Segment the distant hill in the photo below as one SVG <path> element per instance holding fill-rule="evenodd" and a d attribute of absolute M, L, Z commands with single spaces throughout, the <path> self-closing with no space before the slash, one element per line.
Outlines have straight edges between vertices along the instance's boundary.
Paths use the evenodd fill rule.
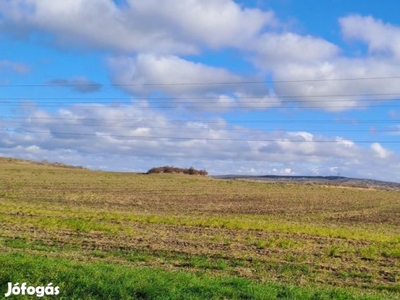
<path fill-rule="evenodd" d="M 294 176 L 264 175 L 255 176 L 251 175 L 238 175 L 230 174 L 228 175 L 217 175 L 209 176 L 212 178 L 230 180 L 245 180 L 260 181 L 274 183 L 287 183 L 313 185 L 323 185 L 337 187 L 371 189 L 400 190 L 400 183 L 358 178 L 352 178 L 340 176 Z M 0 157 L 0 163 L 10 163 L 30 165 L 49 166 L 49 167 L 75 169 L 88 169 L 81 166 L 68 165 L 60 162 L 36 161 L 6 157 Z M 156 168 L 150 169 L 147 174 L 158 173 L 176 173 L 198 175 L 207 175 L 206 170 L 197 170 L 193 168 L 184 169 L 167 166 Z"/>
<path fill-rule="evenodd" d="M 50 162 L 46 160 L 40 161 L 34 161 L 30 160 L 5 157 L 0 157 L 0 162 L 7 163 L 14 163 L 23 164 L 36 165 L 49 166 L 61 168 L 78 169 L 86 169 L 85 167 L 79 166 L 68 165 L 60 162 Z"/>
<path fill-rule="evenodd" d="M 299 184 L 306 184 L 310 185 L 314 184 L 334 186 L 341 187 L 347 187 L 369 189 L 377 189 L 396 190 L 400 190 L 400 183 L 382 181 L 369 179 L 351 178 L 339 176 L 290 176 L 268 175 L 257 176 L 247 175 L 220 175 L 216 176 L 210 176 L 217 179 L 242 180 L 252 180 L 270 182 L 292 183 Z"/>

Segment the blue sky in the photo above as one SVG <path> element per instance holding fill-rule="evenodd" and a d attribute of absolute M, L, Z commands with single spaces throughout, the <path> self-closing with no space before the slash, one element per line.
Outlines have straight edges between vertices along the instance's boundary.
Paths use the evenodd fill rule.
<path fill-rule="evenodd" d="M 120 171 L 145 171 L 154 166 L 167 165 L 203 168 L 214 174 L 336 175 L 400 181 L 400 20 L 397 13 L 400 5 L 393 1 L 354 1 L 336 0 L 318 1 L 274 0 L 268 1 L 196 0 L 137 1 L 87 0 L 54 1 L 38 0 L 0 0 L 0 155 L 30 159 L 56 161 L 98 169 Z"/>

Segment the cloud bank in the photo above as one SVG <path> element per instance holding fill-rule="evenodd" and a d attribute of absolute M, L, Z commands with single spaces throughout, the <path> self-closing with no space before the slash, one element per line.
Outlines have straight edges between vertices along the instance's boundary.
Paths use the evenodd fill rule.
<path fill-rule="evenodd" d="M 139 108 L 133 104 L 114 106 L 91 104 L 89 105 L 76 105 L 50 113 L 39 108 L 31 109 L 28 115 L 16 120 L 0 120 L 0 126 L 9 130 L 0 131 L 0 156 L 19 156 L 34 159 L 46 158 L 91 167 L 98 165 L 100 159 L 104 154 L 109 165 L 112 161 L 115 169 L 125 171 L 145 171 L 152 167 L 166 163 L 184 167 L 191 165 L 207 169 L 211 174 L 242 173 L 263 174 L 322 175 L 337 175 L 331 172 L 340 172 L 343 176 L 372 177 L 379 171 L 382 179 L 391 180 L 400 176 L 400 171 L 397 167 L 400 162 L 400 156 L 390 151 L 379 143 L 363 144 L 338 136 L 317 135 L 303 131 L 292 131 L 288 132 L 259 130 L 237 125 L 232 125 L 220 118 L 205 120 L 182 120 L 172 119 L 163 113 L 150 109 Z"/>

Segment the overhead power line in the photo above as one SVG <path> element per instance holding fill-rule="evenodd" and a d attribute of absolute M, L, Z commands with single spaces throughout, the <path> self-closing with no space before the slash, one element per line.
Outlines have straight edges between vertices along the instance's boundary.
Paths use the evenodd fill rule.
<path fill-rule="evenodd" d="M 290 83 L 313 82 L 336 81 L 348 81 L 371 80 L 377 80 L 396 79 L 400 79 L 400 76 L 389 76 L 385 77 L 365 77 L 343 78 L 336 78 L 304 79 L 280 80 L 275 80 L 253 81 L 248 81 L 234 82 L 236 81 L 228 82 L 197 82 L 175 83 L 156 83 L 134 84 L 127 84 L 128 86 L 131 85 L 157 86 L 170 85 L 206 85 L 210 84 L 221 85 L 246 84 L 250 84 L 273 83 Z M 120 85 L 124 86 L 125 84 Z"/>
<path fill-rule="evenodd" d="M 96 86 L 94 87 L 103 86 L 114 86 L 118 87 L 131 86 L 174 86 L 197 85 L 224 85 L 247 84 L 255 84 L 278 83 L 291 83 L 314 82 L 344 81 L 351 81 L 374 80 L 387 80 L 400 79 L 400 75 L 396 76 L 383 76 L 361 77 L 333 78 L 304 79 L 271 80 L 237 81 L 224 81 L 218 82 L 214 81 L 206 82 L 158 82 L 136 83 L 117 83 L 111 84 L 83 82 L 81 83 L 77 82 L 73 83 L 58 84 L 49 82 L 50 83 L 34 84 L 0 84 L 0 87 L 75 87 L 80 86 L 89 87 Z"/>
<path fill-rule="evenodd" d="M 19 105 L 27 106 L 32 105 L 37 105 L 41 107 L 50 107 L 76 105 L 126 105 L 130 105 L 142 109 L 167 109 L 190 108 L 213 109 L 239 109 L 243 108 L 256 109 L 295 109 L 336 108 L 344 109 L 351 108 L 361 108 L 378 107 L 395 108 L 400 106 L 400 92 L 398 93 L 381 93 L 359 94 L 336 94 L 314 95 L 291 95 L 269 96 L 232 96 L 226 99 L 222 99 L 218 96 L 166 97 L 95 97 L 91 96 L 85 97 L 31 97 L 27 96 L 13 97 L 0 97 L 0 107 L 14 106 Z M 145 99 L 146 103 L 134 102 Z M 108 103 L 100 102 L 107 101 Z"/>
<path fill-rule="evenodd" d="M 400 120 L 376 119 L 363 120 L 339 119 L 332 120 L 314 119 L 298 119 L 294 120 L 288 119 L 241 119 L 237 120 L 233 119 L 234 120 L 224 120 L 229 121 L 229 125 L 242 124 L 267 124 L 271 123 L 276 124 L 293 123 L 320 124 L 333 124 L 337 125 L 342 124 L 351 124 L 355 125 L 360 124 L 398 124 Z M 139 118 L 135 117 L 117 118 L 89 118 L 77 116 L 67 117 L 40 117 L 18 118 L 7 116 L 0 117 L 0 121 L 3 120 L 7 123 L 7 120 L 20 120 L 21 122 L 25 122 L 33 120 L 53 120 L 57 121 L 64 120 L 87 121 L 107 121 L 118 122 L 125 121 L 148 122 L 154 122 L 158 119 L 152 118 Z M 173 119 L 165 120 L 160 117 L 159 121 L 165 121 L 170 124 L 175 123 L 188 123 L 211 124 L 221 124 L 220 120 L 187 119 Z"/>
<path fill-rule="evenodd" d="M 219 138 L 197 137 L 193 136 L 189 137 L 165 136 L 152 136 L 130 135 L 101 134 L 99 133 L 81 133 L 45 131 L 36 131 L 24 130 L 17 133 L 38 133 L 51 134 L 54 138 L 54 135 L 77 136 L 98 137 L 121 138 L 125 139 L 142 140 L 190 140 L 213 141 L 232 141 L 255 142 L 279 142 L 302 143 L 338 143 L 342 142 L 361 143 L 371 143 L 400 144 L 400 140 L 395 141 L 379 140 L 350 140 L 346 139 L 336 140 L 302 140 L 286 138 L 268 139 L 244 138 Z M 10 132 L 10 130 L 0 130 L 6 132 Z"/>
<path fill-rule="evenodd" d="M 96 97 L 91 95 L 92 96 L 81 97 L 62 97 L 58 96 L 48 97 L 32 97 L 28 96 L 10 97 L 0 97 L 0 100 L 6 100 L 4 101 L 15 100 L 20 100 L 18 101 L 29 99 L 52 100 L 56 99 L 61 100 L 86 100 L 88 99 L 95 100 L 158 100 L 156 101 L 166 100 L 167 102 L 171 101 L 184 100 L 185 103 L 188 100 L 202 100 L 202 102 L 205 100 L 212 100 L 213 103 L 216 98 L 220 100 L 219 95 L 211 96 L 186 96 L 182 97 L 162 96 L 156 96 L 158 97 L 150 96 L 146 97 L 142 96 L 135 96 L 123 97 L 111 96 L 107 97 L 101 96 Z M 362 94 L 364 93 L 350 94 L 341 94 L 303 95 L 298 94 L 276 95 L 244 96 L 237 96 L 233 95 L 232 99 L 242 100 L 243 99 L 264 99 L 268 98 L 272 99 L 297 98 L 325 98 L 358 97 L 380 97 L 378 96 L 387 97 L 393 97 L 395 96 L 400 97 L 400 91 L 396 93 L 370 93 Z M 363 99 L 363 101 L 379 101 L 386 100 L 386 98 L 381 99 L 375 98 L 377 99 Z M 317 101 L 319 100 L 307 100 L 307 102 Z M 344 101 L 342 100 L 335 100 L 338 101 Z"/>
<path fill-rule="evenodd" d="M 167 109 L 208 109 L 212 111 L 222 109 L 228 109 L 232 111 L 240 109 L 262 109 L 266 110 L 277 109 L 308 109 L 327 108 L 332 109 L 336 108 L 340 109 L 361 108 L 399 108 L 400 104 L 380 105 L 340 105 L 318 106 L 317 105 L 311 106 L 306 106 L 302 105 L 296 106 L 288 106 L 284 105 L 274 106 L 267 106 L 273 104 L 265 103 L 261 103 L 257 105 L 257 103 L 239 103 L 242 105 L 228 105 L 208 106 L 197 104 L 190 105 L 187 103 L 188 105 L 182 106 L 173 105 L 165 106 L 135 106 L 135 108 L 143 110 L 150 109 L 148 110 Z M 99 104 L 97 103 L 88 103 L 72 103 L 46 104 L 36 103 L 42 107 L 63 107 L 66 105 L 78 105 L 82 107 L 85 106 L 89 107 L 93 104 Z M 0 103 L 0 107 L 10 106 L 14 106 L 16 104 L 2 105 Z"/>
<path fill-rule="evenodd" d="M 19 120 L 10 120 L 5 122 L 8 124 L 13 124 L 35 126 L 68 126 L 77 127 L 75 126 L 84 127 L 94 127 L 115 128 L 136 129 L 182 129 L 178 126 L 174 127 L 158 126 L 147 126 L 143 124 L 124 124 L 112 125 L 109 123 L 98 124 L 78 123 L 71 123 L 49 122 L 31 122 L 28 120 L 21 119 Z M 393 129 L 382 129 L 374 128 L 373 130 L 369 129 L 337 129 L 306 129 L 315 132 L 369 132 L 373 131 L 380 132 L 396 132 L 400 133 L 400 129 L 391 128 Z M 237 128 L 228 127 L 224 128 L 202 127 L 188 127 L 188 129 L 193 130 L 211 130 L 224 132 L 235 131 L 242 131 L 261 132 L 272 131 L 269 129 Z M 275 129 L 275 131 L 279 131 L 279 129 Z"/>
<path fill-rule="evenodd" d="M 288 106 L 289 105 L 274 106 L 270 103 L 240 103 L 241 105 L 236 104 L 234 105 L 228 105 L 228 103 L 225 105 L 215 105 L 215 106 L 196 104 L 189 105 L 190 103 L 186 105 L 174 105 L 152 106 L 144 105 L 142 106 L 138 105 L 133 107 L 133 108 L 142 110 L 147 109 L 155 110 L 160 109 L 199 109 L 197 110 L 206 109 L 210 109 L 211 113 L 213 110 L 226 109 L 232 110 L 243 109 L 303 109 L 308 108 L 312 109 L 321 108 L 344 108 L 342 109 L 349 108 L 395 108 L 400 107 L 400 103 L 398 104 L 382 105 L 374 104 L 376 105 L 337 105 L 321 106 L 315 105 L 311 106 L 297 105 L 299 106 L 294 105 Z M 44 104 L 39 103 L 31 106 L 50 107 L 61 107 L 65 108 L 67 106 L 72 105 L 76 107 L 94 107 L 92 106 L 100 103 L 74 103 Z M 1 105 L 0 103 L 0 107 L 13 107 L 16 106 L 11 104 L 7 105 Z M 118 105 L 114 105 L 114 107 L 118 107 Z M 25 107 L 28 108 L 29 104 Z"/>

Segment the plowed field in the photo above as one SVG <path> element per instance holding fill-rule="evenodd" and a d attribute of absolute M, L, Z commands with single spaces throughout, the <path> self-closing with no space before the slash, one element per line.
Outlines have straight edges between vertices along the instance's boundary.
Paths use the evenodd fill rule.
<path fill-rule="evenodd" d="M 398 298 L 400 294 L 400 191 L 341 188 L 327 186 L 221 180 L 189 175 L 152 175 L 104 172 L 34 164 L 24 161 L 0 159 L 0 248 L 2 253 L 23 253 L 88 262 L 97 261 L 134 267 L 156 267 L 171 271 L 203 272 L 211 276 L 222 275 L 247 278 L 256 281 L 319 288 L 336 288 L 348 290 L 355 295 L 369 295 L 384 299 Z"/>

